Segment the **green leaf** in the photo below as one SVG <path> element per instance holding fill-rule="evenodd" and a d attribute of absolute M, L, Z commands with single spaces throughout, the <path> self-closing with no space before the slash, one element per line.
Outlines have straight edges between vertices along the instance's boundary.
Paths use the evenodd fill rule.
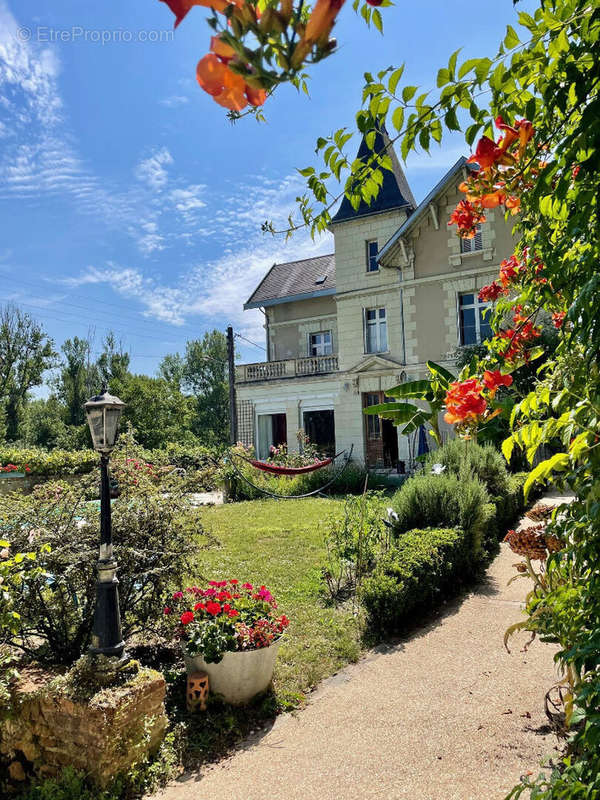
<path fill-rule="evenodd" d="M 449 60 L 449 73 L 452 78 L 454 74 L 456 66 L 458 56 L 462 48 L 459 48 L 452 54 Z"/>
<path fill-rule="evenodd" d="M 404 71 L 404 64 L 393 72 L 389 79 L 388 84 L 388 89 L 391 94 L 394 94 Z"/>
<path fill-rule="evenodd" d="M 394 111 L 392 115 L 392 123 L 397 131 L 401 131 L 403 126 L 404 120 L 404 109 L 402 106 L 398 106 Z"/>
<path fill-rule="evenodd" d="M 465 61 L 461 66 L 459 70 L 458 75 L 459 80 L 463 78 L 466 74 L 475 68 L 478 64 L 480 59 L 474 58 Z"/>
<path fill-rule="evenodd" d="M 380 11 L 376 7 L 372 13 L 372 19 L 375 26 L 380 33 L 383 34 L 383 23 Z"/>
<path fill-rule="evenodd" d="M 442 87 L 450 82 L 450 71 L 446 68 L 442 68 L 438 70 L 437 81 L 437 86 Z"/>
<path fill-rule="evenodd" d="M 445 113 L 444 119 L 446 126 L 449 130 L 458 131 L 460 130 L 460 126 L 457 117 L 455 108 L 451 108 Z"/>
<path fill-rule="evenodd" d="M 475 74 L 477 79 L 480 84 L 485 81 L 489 73 L 490 69 L 492 65 L 492 61 L 488 58 L 479 59 L 475 69 Z"/>
<path fill-rule="evenodd" d="M 515 442 L 514 437 L 510 436 L 502 442 L 501 449 L 505 459 L 509 464 L 514 448 Z"/>
<path fill-rule="evenodd" d="M 407 403 L 382 403 L 374 406 L 370 406 L 364 409 L 363 413 L 367 415 L 378 415 L 384 418 L 392 420 L 396 425 L 413 420 L 417 415 L 421 415 L 424 411 L 417 406 Z"/>
<path fill-rule="evenodd" d="M 511 49 L 517 46 L 520 42 L 519 38 L 515 30 L 511 25 L 507 25 L 507 32 L 504 40 L 504 44 L 507 49 Z"/>
<path fill-rule="evenodd" d="M 403 383 L 386 391 L 386 395 L 393 397 L 409 397 L 422 400 L 430 389 L 430 381 L 426 380 L 417 380 Z"/>
<path fill-rule="evenodd" d="M 298 169 L 298 171 L 302 176 L 307 177 L 314 174 L 316 170 L 312 167 L 308 167 L 303 169 Z"/>
<path fill-rule="evenodd" d="M 528 499 L 529 493 L 534 484 L 550 477 L 553 472 L 565 470 L 569 463 L 569 455 L 566 453 L 558 453 L 537 465 L 530 473 L 523 488 L 525 500 Z"/>
<path fill-rule="evenodd" d="M 451 373 L 451 372 L 440 365 L 432 361 L 427 361 L 427 366 L 430 371 L 435 374 L 442 377 L 447 382 L 451 382 L 456 380 L 456 376 Z"/>
<path fill-rule="evenodd" d="M 405 86 L 402 91 L 402 98 L 405 103 L 408 103 L 414 96 L 417 90 L 418 86 Z"/>

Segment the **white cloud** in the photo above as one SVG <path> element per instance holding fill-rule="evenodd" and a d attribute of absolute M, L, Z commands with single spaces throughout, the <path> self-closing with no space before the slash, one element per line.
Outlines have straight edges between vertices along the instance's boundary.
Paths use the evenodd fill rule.
<path fill-rule="evenodd" d="M 157 150 L 150 156 L 139 163 L 136 169 L 136 176 L 141 182 L 145 183 L 151 188 L 155 190 L 162 190 L 166 185 L 169 178 L 166 167 L 174 163 L 173 158 L 167 148 L 164 147 Z"/>
<path fill-rule="evenodd" d="M 174 95 L 163 99 L 159 101 L 161 105 L 166 107 L 171 108 L 177 107 L 189 103 L 189 99 L 187 96 L 179 95 Z"/>

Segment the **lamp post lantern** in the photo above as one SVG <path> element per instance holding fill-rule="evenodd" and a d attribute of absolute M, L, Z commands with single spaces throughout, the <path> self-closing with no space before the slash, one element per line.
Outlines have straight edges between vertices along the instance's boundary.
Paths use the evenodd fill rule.
<path fill-rule="evenodd" d="M 94 449 L 100 453 L 101 487 L 100 495 L 101 509 L 101 529 L 96 600 L 91 645 L 89 650 L 92 655 L 100 655 L 119 658 L 123 656 L 124 644 L 122 637 L 117 578 L 116 571 L 117 565 L 113 555 L 109 477 L 109 459 L 117 438 L 119 421 L 125 404 L 117 397 L 109 394 L 106 385 L 100 394 L 90 399 L 84 406 L 92 438 Z"/>

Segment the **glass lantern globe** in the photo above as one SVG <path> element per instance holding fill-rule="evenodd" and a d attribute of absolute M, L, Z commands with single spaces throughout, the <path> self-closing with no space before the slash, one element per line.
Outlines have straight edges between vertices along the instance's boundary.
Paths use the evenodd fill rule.
<path fill-rule="evenodd" d="M 88 424 L 91 433 L 94 449 L 103 454 L 108 454 L 113 450 L 116 443 L 120 418 L 125 404 L 118 397 L 110 395 L 105 387 L 101 394 L 90 399 L 84 406 Z"/>

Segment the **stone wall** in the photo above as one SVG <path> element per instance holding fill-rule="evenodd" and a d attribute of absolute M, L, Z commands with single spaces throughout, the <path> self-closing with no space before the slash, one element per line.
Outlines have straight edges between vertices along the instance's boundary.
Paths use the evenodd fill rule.
<path fill-rule="evenodd" d="M 11 706 L 0 720 L 0 796 L 4 779 L 8 778 L 9 786 L 33 776 L 40 777 L 57 774 L 64 766 L 71 766 L 87 773 L 94 781 L 103 786 L 157 749 L 164 735 L 167 723 L 164 706 L 165 682 L 161 674 L 152 670 L 143 669 L 120 687 L 99 691 L 86 701 L 75 699 L 60 690 L 60 679 L 36 676 L 34 681 L 29 675 L 21 679 L 13 692 Z"/>

